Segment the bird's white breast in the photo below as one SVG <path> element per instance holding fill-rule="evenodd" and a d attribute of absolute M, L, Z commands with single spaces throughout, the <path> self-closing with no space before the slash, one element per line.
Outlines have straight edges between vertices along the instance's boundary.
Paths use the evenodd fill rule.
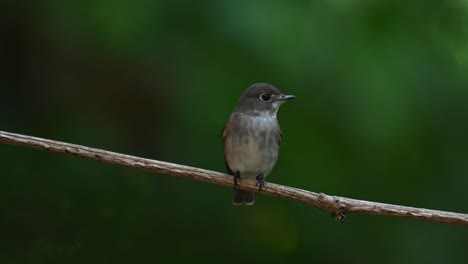
<path fill-rule="evenodd" d="M 241 177 L 247 177 L 252 178 L 261 174 L 265 177 L 272 169 L 277 160 L 279 144 L 278 142 L 280 134 L 278 122 L 275 115 L 266 113 L 253 116 L 247 115 L 243 115 L 239 117 L 241 121 L 232 128 L 225 141 L 225 157 L 230 169 L 234 172 L 239 171 Z"/>

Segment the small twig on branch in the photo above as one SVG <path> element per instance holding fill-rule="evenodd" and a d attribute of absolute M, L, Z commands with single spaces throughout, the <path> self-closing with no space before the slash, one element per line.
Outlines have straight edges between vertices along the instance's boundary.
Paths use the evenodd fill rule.
<path fill-rule="evenodd" d="M 359 200 L 336 196 L 332 196 L 321 193 L 316 193 L 296 188 L 272 183 L 268 183 L 266 188 L 259 191 L 253 180 L 244 180 L 238 186 L 238 188 L 251 191 L 255 191 L 270 195 L 303 202 L 328 212 L 337 220 L 342 221 L 346 213 L 359 213 L 407 218 L 425 221 L 461 225 L 468 226 L 468 214 L 457 213 L 403 206 Z M 83 146 L 7 132 L 0 131 L 0 143 L 16 145 L 50 151 L 95 160 L 102 162 L 143 169 L 157 173 L 164 174 L 196 180 L 226 186 L 233 187 L 233 181 L 232 176 L 223 173 L 192 167 L 171 163 L 137 157 Z"/>

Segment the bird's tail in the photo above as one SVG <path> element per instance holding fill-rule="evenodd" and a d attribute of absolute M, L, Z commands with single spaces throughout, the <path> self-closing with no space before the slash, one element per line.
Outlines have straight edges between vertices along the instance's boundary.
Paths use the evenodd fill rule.
<path fill-rule="evenodd" d="M 235 205 L 253 205 L 255 201 L 254 194 L 254 192 L 237 189 L 235 190 L 234 190 L 232 202 Z"/>

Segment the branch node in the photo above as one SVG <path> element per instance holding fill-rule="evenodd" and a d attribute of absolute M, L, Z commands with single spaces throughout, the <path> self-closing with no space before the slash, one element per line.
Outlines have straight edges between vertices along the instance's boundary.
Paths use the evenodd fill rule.
<path fill-rule="evenodd" d="M 344 223 L 344 221 L 346 216 L 346 212 L 340 212 L 338 213 L 332 213 L 331 215 L 334 219 L 340 223 Z"/>

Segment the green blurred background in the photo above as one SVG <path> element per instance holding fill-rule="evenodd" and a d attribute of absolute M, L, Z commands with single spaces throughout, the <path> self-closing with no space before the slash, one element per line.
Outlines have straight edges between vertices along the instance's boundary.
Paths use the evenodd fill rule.
<path fill-rule="evenodd" d="M 279 115 L 284 137 L 279 160 L 268 181 L 319 192 L 368 200 L 468 213 L 468 1 L 364 1 L 325 0 L 313 1 L 132 1 L 128 0 L 48 1 L 2 1 L 0 5 L 0 118 L 1 130 L 37 136 L 224 172 L 220 132 L 239 96 L 252 83 L 267 82 L 298 98 L 282 106 Z M 268 262 L 353 263 L 460 263 L 468 259 L 468 228 L 378 216 L 349 215 L 344 225 L 337 223 L 327 213 L 297 202 L 257 194 L 257 203 L 249 208 L 231 206 L 231 189 L 190 180 L 154 174 L 46 152 L 0 144 L 0 263 L 228 263 Z"/>

